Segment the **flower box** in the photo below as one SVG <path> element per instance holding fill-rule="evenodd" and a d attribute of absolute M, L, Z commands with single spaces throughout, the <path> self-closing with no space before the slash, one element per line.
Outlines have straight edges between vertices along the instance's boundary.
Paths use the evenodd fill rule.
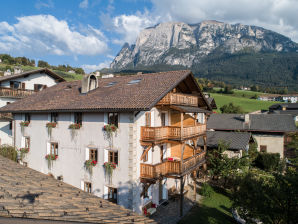
<path fill-rule="evenodd" d="M 118 131 L 117 130 L 117 126 L 116 126 L 113 124 L 107 124 L 109 125 L 104 125 L 103 130 L 110 133 Z"/>
<path fill-rule="evenodd" d="M 30 123 L 29 121 L 22 121 L 21 123 L 20 121 L 20 126 L 24 127 L 28 127 Z"/>
<path fill-rule="evenodd" d="M 22 153 L 27 153 L 31 150 L 28 148 L 21 148 L 18 150 Z"/>
<path fill-rule="evenodd" d="M 86 160 L 84 164 L 84 166 L 89 173 L 92 174 L 92 170 L 94 166 L 95 167 L 97 165 L 97 161 L 93 160 Z"/>
<path fill-rule="evenodd" d="M 56 122 L 48 122 L 47 124 L 46 122 L 46 127 L 49 128 L 54 128 L 58 125 L 57 124 Z"/>
<path fill-rule="evenodd" d="M 70 124 L 69 127 L 69 129 L 80 129 L 81 128 L 81 124 L 73 123 L 75 124 Z"/>
<path fill-rule="evenodd" d="M 57 159 L 58 157 L 58 155 L 47 154 L 45 157 L 46 160 L 52 160 L 53 161 Z"/>

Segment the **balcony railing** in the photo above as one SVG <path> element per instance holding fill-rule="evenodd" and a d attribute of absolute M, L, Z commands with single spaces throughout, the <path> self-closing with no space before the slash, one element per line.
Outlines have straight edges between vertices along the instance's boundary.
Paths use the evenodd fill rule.
<path fill-rule="evenodd" d="M 181 128 L 181 127 L 170 126 L 156 127 L 141 127 L 141 140 L 144 141 L 153 141 L 170 140 L 174 140 L 185 139 L 193 137 L 198 136 L 205 133 L 206 131 L 206 124 L 200 124 L 196 126 L 185 127 Z"/>
<path fill-rule="evenodd" d="M 32 90 L 16 89 L 11 88 L 1 87 L 0 88 L 0 97 L 5 97 L 22 98 L 33 94 L 35 92 Z"/>
<path fill-rule="evenodd" d="M 140 174 L 141 178 L 146 178 L 153 179 L 161 177 L 159 176 L 176 175 L 181 175 L 195 168 L 199 165 L 203 164 L 205 161 L 205 157 L 206 153 L 207 152 L 203 151 L 202 152 L 191 157 L 183 161 L 182 167 L 180 161 L 167 161 L 154 165 L 141 163 L 140 166 L 141 164 Z"/>
<path fill-rule="evenodd" d="M 176 93 L 169 93 L 162 99 L 161 99 L 157 105 L 176 105 L 193 106 L 198 106 L 198 97 L 186 94 Z"/>

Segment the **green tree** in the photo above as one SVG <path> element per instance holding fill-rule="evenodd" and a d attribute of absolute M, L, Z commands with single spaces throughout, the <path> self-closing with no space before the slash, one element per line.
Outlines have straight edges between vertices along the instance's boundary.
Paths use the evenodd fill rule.
<path fill-rule="evenodd" d="M 264 223 L 283 224 L 287 224 L 296 223 L 298 219 L 297 207 L 298 195 L 298 177 L 297 172 L 288 170 L 285 175 L 279 174 L 270 175 L 258 172 L 251 172 L 244 177 L 233 194 L 233 205 L 238 211 L 241 217 L 246 219 L 249 224 L 251 220 L 258 219 Z"/>
<path fill-rule="evenodd" d="M 239 106 L 234 105 L 233 103 L 228 103 L 230 104 L 226 104 L 221 107 L 220 106 L 220 111 L 223 113 L 242 113 L 240 114 L 244 113 L 243 109 Z"/>
<path fill-rule="evenodd" d="M 38 67 L 49 68 L 50 68 L 50 66 L 47 62 L 40 60 L 38 62 Z"/>

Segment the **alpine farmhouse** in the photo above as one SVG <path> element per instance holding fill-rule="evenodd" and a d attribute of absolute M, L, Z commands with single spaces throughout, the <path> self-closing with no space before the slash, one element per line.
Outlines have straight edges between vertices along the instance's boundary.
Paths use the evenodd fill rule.
<path fill-rule="evenodd" d="M 167 200 L 168 196 L 174 189 L 180 193 L 182 205 L 184 185 L 192 181 L 191 176 L 195 178 L 200 170 L 205 167 L 206 144 L 206 124 L 207 116 L 212 110 L 190 71 L 186 70 L 127 76 L 104 78 L 91 74 L 84 76 L 83 81 L 64 82 L 4 107 L 0 111 L 13 113 L 14 119 L 15 147 L 20 148 L 30 148 L 29 152 L 22 161 L 24 165 L 46 174 L 50 174 L 67 183 L 139 213 L 153 213 L 155 207 Z M 201 137 L 204 143 L 202 147 L 197 146 L 197 142 Z M 25 127 L 19 124 L 29 124 Z"/>
<path fill-rule="evenodd" d="M 46 69 L 38 69 L 33 71 L 23 72 L 19 72 L 1 77 L 0 78 L 0 108 L 6 105 L 33 94 L 46 88 L 57 84 L 66 80 L 50 70 Z M 11 145 L 13 144 L 12 131 L 12 119 L 11 114 L 3 113 L 5 114 L 0 114 L 0 144 L 6 144 Z"/>

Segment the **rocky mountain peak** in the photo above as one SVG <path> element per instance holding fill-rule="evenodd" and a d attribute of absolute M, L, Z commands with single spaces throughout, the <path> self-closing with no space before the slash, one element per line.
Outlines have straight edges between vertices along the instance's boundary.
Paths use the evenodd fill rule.
<path fill-rule="evenodd" d="M 248 50 L 258 52 L 298 52 L 298 45 L 286 37 L 277 33 L 260 27 L 238 24 L 229 24 L 212 20 L 208 20 L 197 24 L 188 24 L 181 22 L 170 22 L 158 24 L 156 26 L 147 28 L 140 32 L 135 44 L 130 46 L 126 43 L 110 65 L 113 70 L 129 69 L 160 64 L 169 65 L 177 65 L 186 67 L 190 67 L 200 62 L 201 59 L 214 52 L 232 54 L 244 50 Z"/>

